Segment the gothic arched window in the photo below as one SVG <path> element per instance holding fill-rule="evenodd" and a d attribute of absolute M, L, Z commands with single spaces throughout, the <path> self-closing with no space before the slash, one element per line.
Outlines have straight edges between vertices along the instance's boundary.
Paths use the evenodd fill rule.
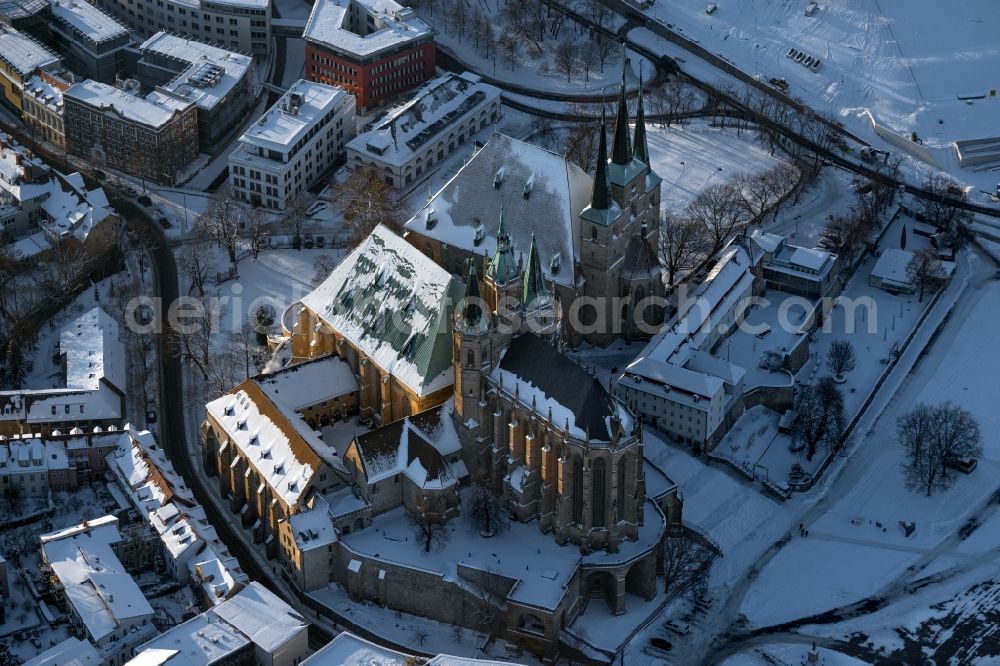
<path fill-rule="evenodd" d="M 605 527 L 605 514 L 607 479 L 606 461 L 602 458 L 597 458 L 592 465 L 592 482 L 591 486 L 592 496 L 592 523 L 594 527 Z"/>
<path fill-rule="evenodd" d="M 572 473 L 572 519 L 575 524 L 583 524 L 583 465 L 582 458 L 578 455 L 573 456 Z"/>
<path fill-rule="evenodd" d="M 617 465 L 617 498 L 618 518 L 623 519 L 625 515 L 626 480 L 626 458 L 623 456 L 619 461 Z"/>

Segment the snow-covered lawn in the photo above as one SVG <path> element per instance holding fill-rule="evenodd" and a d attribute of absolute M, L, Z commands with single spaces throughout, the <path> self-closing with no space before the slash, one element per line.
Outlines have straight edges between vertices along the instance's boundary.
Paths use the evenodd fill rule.
<path fill-rule="evenodd" d="M 812 18 L 804 15 L 806 3 L 751 0 L 718 3 L 719 9 L 708 16 L 704 0 L 681 0 L 655 4 L 645 12 L 763 81 L 777 76 L 790 82 L 790 94 L 803 99 L 815 109 L 837 115 L 851 131 L 895 152 L 899 150 L 884 143 L 873 133 L 866 112 L 870 111 L 878 122 L 907 138 L 915 130 L 940 166 L 986 190 L 996 184 L 995 174 L 980 174 L 958 168 L 952 145 L 955 140 L 997 136 L 997 99 L 987 96 L 997 88 L 995 73 L 1000 46 L 996 39 L 997 18 L 990 4 L 969 0 L 941 3 L 934 0 L 848 0 L 837 3 L 822 3 Z M 785 56 L 792 47 L 822 60 L 822 66 L 815 72 Z M 726 80 L 730 77 L 697 66 L 694 75 Z M 686 71 L 702 61 L 687 53 L 682 68 Z M 979 95 L 987 97 L 966 102 L 958 96 Z"/>
<path fill-rule="evenodd" d="M 735 128 L 714 128 L 704 121 L 695 121 L 683 126 L 659 127 L 648 123 L 647 132 L 652 170 L 663 179 L 663 205 L 677 213 L 709 185 L 728 182 L 741 172 L 762 173 L 778 165 L 782 159 L 772 155 L 754 139 L 754 133 L 744 131 L 738 134 Z"/>
<path fill-rule="evenodd" d="M 763 663 L 778 664 L 807 664 L 807 656 L 812 650 L 807 641 L 797 643 L 770 643 L 743 651 L 724 660 L 719 666 L 758 666 Z M 814 650 L 819 656 L 822 666 L 861 666 L 865 662 L 832 650 L 819 647 Z"/>

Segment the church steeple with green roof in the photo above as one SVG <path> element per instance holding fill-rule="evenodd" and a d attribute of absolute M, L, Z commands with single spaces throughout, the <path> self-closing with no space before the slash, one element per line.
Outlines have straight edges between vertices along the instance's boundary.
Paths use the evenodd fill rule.
<path fill-rule="evenodd" d="M 640 71 L 638 97 L 633 148 L 633 153 L 636 159 L 648 165 L 649 163 L 649 153 L 644 120 L 643 89 L 642 75 Z"/>
<path fill-rule="evenodd" d="M 525 307 L 537 307 L 549 296 L 546 289 L 534 233 L 533 232 L 526 267 L 523 278 L 523 293 L 522 302 Z"/>
<path fill-rule="evenodd" d="M 503 204 L 501 200 L 499 225 L 496 237 L 497 241 L 497 249 L 487 269 L 487 275 L 497 284 L 505 284 L 520 277 L 517 260 L 514 255 L 509 234 L 506 229 L 503 210 Z"/>
<path fill-rule="evenodd" d="M 626 90 L 625 72 L 627 67 L 623 51 L 623 61 L 622 78 L 620 88 L 615 130 L 612 149 L 612 163 L 622 166 L 627 166 L 631 162 L 632 156 Z"/>

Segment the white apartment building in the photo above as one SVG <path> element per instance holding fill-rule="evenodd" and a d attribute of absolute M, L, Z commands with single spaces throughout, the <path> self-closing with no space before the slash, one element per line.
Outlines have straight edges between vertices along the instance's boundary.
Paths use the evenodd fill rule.
<path fill-rule="evenodd" d="M 348 166 L 353 169 L 369 166 L 379 171 L 387 182 L 397 188 L 403 188 L 415 182 L 434 165 L 465 145 L 476 133 L 497 122 L 501 114 L 500 89 L 482 82 L 478 75 L 467 72 L 460 75 L 449 73 L 430 81 L 421 88 L 413 99 L 387 113 L 369 130 L 350 141 L 347 146 Z"/>
<path fill-rule="evenodd" d="M 330 167 L 344 150 L 345 144 L 355 136 L 355 98 L 339 87 L 299 80 L 259 119 L 240 137 L 238 146 L 229 157 L 230 178 L 235 197 L 254 205 L 280 210 L 285 208 L 288 201 L 308 188 Z"/>
<path fill-rule="evenodd" d="M 271 0 L 94 0 L 97 5 L 116 17 L 134 31 L 146 38 L 160 31 L 173 32 L 212 42 L 228 49 L 249 53 L 265 59 L 269 50 L 271 34 Z"/>

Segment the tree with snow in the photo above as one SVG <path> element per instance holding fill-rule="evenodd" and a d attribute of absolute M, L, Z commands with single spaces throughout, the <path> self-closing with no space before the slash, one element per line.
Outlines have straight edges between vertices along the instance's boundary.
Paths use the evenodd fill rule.
<path fill-rule="evenodd" d="M 982 455 L 981 435 L 978 423 L 968 411 L 947 402 L 936 407 L 920 403 L 897 420 L 897 437 L 905 453 L 904 470 L 907 482 L 911 488 L 923 490 L 930 497 L 935 489 L 947 489 L 954 480 L 955 475 L 949 464 L 954 461 L 971 459 Z"/>
<path fill-rule="evenodd" d="M 336 262 L 330 255 L 319 255 L 313 261 L 314 275 L 311 281 L 312 287 L 317 287 L 328 278 L 336 266 Z"/>
<path fill-rule="evenodd" d="M 925 292 L 935 290 L 945 283 L 946 275 L 936 251 L 932 248 L 924 248 L 915 252 L 905 268 L 907 277 L 911 283 L 918 291 L 918 302 L 922 302 Z"/>
<path fill-rule="evenodd" d="M 958 206 L 966 200 L 966 192 L 958 183 L 948 176 L 938 173 L 933 173 L 924 181 L 923 188 L 927 194 L 919 200 L 920 212 L 925 220 L 939 229 L 945 231 L 964 227 L 970 219 L 970 213 Z"/>
<path fill-rule="evenodd" d="M 191 282 L 188 294 L 193 293 L 200 297 L 204 296 L 206 286 L 212 271 L 212 252 L 207 243 L 202 240 L 197 240 L 184 246 L 180 260 L 179 266 L 183 274 L 187 276 Z"/>
<path fill-rule="evenodd" d="M 555 66 L 558 71 L 566 76 L 567 82 L 571 82 L 573 72 L 575 71 L 580 48 L 576 41 L 570 36 L 566 36 L 556 44 L 553 55 L 553 59 Z"/>
<path fill-rule="evenodd" d="M 225 249 L 228 255 L 231 266 L 236 266 L 238 258 L 238 248 L 240 233 L 245 221 L 245 208 L 235 199 L 231 186 L 227 182 L 212 198 L 206 211 L 199 216 L 195 223 L 195 228 L 203 237 L 208 239 Z"/>
<path fill-rule="evenodd" d="M 811 460 L 821 445 L 833 449 L 838 445 L 845 427 L 843 395 L 831 377 L 823 377 L 814 385 L 808 385 L 800 389 L 792 422 L 792 450 L 806 450 L 806 460 Z"/>
<path fill-rule="evenodd" d="M 685 211 L 685 217 L 698 221 L 707 229 L 712 243 L 712 251 L 719 249 L 730 235 L 747 222 L 746 210 L 743 206 L 740 193 L 732 184 L 713 184 L 702 190 L 688 205 Z"/>
<path fill-rule="evenodd" d="M 837 340 L 832 342 L 826 356 L 826 363 L 827 367 L 834 375 L 837 382 L 841 384 L 844 380 L 844 374 L 853 371 L 856 366 L 856 355 L 852 344 L 845 340 Z"/>
<path fill-rule="evenodd" d="M 17 666 L 20 662 L 13 654 L 7 641 L 0 641 L 0 666 Z"/>

